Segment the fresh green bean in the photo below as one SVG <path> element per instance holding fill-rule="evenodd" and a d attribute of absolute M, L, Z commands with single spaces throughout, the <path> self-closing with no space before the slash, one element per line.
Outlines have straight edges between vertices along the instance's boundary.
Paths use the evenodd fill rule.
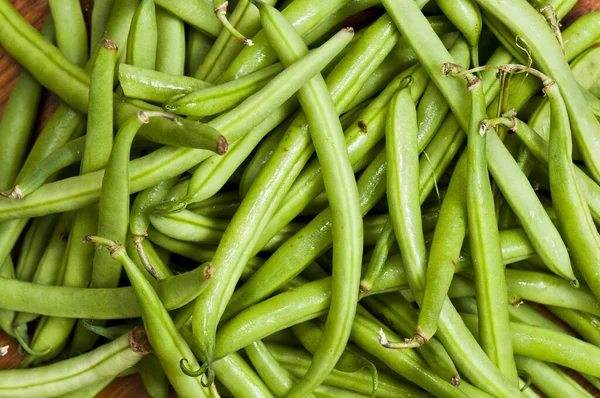
<path fill-rule="evenodd" d="M 82 9 L 80 3 L 76 0 L 49 0 L 49 6 L 53 20 L 60 22 L 55 25 L 57 46 L 67 59 L 79 67 L 83 67 L 88 59 L 88 37 Z"/>
<path fill-rule="evenodd" d="M 236 396 L 243 396 L 250 393 L 252 396 L 273 397 L 272 393 L 263 381 L 238 353 L 232 353 L 227 356 L 214 363 L 217 379 L 222 382 L 224 386 Z"/>
<path fill-rule="evenodd" d="M 482 28 L 482 22 L 480 10 L 474 0 L 462 0 L 458 1 L 436 0 L 437 4 L 441 10 L 463 35 L 466 39 L 471 49 L 471 60 L 473 67 L 479 67 L 479 38 Z"/>
<path fill-rule="evenodd" d="M 271 354 L 265 344 L 259 340 L 244 348 L 253 366 L 275 396 L 285 396 L 291 389 L 296 380 L 289 372 L 285 370 Z M 310 393 L 307 397 L 314 398 L 314 394 Z"/>
<path fill-rule="evenodd" d="M 218 82 L 221 83 L 233 80 L 253 72 L 276 62 L 277 57 L 266 38 L 264 32 L 260 32 L 253 37 L 254 46 L 250 47 L 246 46 L 230 64 L 226 71 L 219 77 Z M 283 13 L 293 25 L 297 32 L 301 35 L 305 33 L 312 28 L 333 11 L 336 10 L 346 3 L 346 0 L 335 0 L 315 3 L 309 0 L 296 0 L 283 10 Z"/>
<path fill-rule="evenodd" d="M 582 93 L 565 58 L 562 48 L 553 37 L 551 29 L 540 20 L 535 10 L 527 5 L 524 0 L 517 0 L 501 7 L 495 2 L 487 0 L 476 0 L 483 9 L 501 19 L 513 33 L 519 36 L 527 43 L 528 49 L 539 68 L 557 83 L 563 96 L 573 130 L 573 136 L 579 148 L 589 172 L 596 182 L 600 182 L 600 165 L 594 154 L 600 152 L 600 141 L 594 138 L 594 134 L 600 130 L 600 124 L 586 104 Z M 531 22 L 524 25 L 524 19 Z M 510 20 L 506 20 L 511 16 Z"/>
<path fill-rule="evenodd" d="M 136 367 L 139 371 L 140 376 L 144 385 L 144 387 L 151 397 L 156 398 L 163 398 L 168 396 L 169 390 L 169 383 L 159 361 L 155 355 L 147 355 L 138 363 Z"/>
<path fill-rule="evenodd" d="M 100 381 L 116 375 L 134 365 L 138 362 L 148 353 L 150 348 L 143 331 L 134 329 L 133 331 L 86 354 L 49 365 L 32 369 L 23 369 L 3 370 L 0 385 L 0 396 L 11 397 L 49 397 L 67 393 L 71 391 Z"/>
<path fill-rule="evenodd" d="M 550 362 L 592 375 L 597 377 L 600 373 L 600 365 L 597 358 L 600 353 L 600 349 L 596 346 L 564 333 L 557 332 L 534 326 L 527 325 L 519 323 L 511 323 L 512 343 L 516 355 L 527 356 L 538 360 Z M 472 315 L 463 314 L 462 316 L 470 330 L 475 333 L 477 328 L 477 317 Z"/>
<path fill-rule="evenodd" d="M 60 398 L 94 398 L 112 382 L 116 377 L 110 377 L 91 384 L 86 387 L 81 388 L 64 394 L 57 397 Z"/>
<path fill-rule="evenodd" d="M 359 299 L 363 295 L 371 290 L 374 282 L 382 270 L 391 248 L 394 243 L 396 243 L 393 227 L 391 220 L 387 216 L 387 220 L 378 238 L 372 255 L 367 267 L 366 272 L 360 282 L 360 290 Z"/>
<path fill-rule="evenodd" d="M 222 29 L 202 64 L 197 68 L 193 74 L 194 77 L 207 80 L 211 82 L 215 82 L 241 50 L 245 46 L 231 34 L 227 29 Z M 260 30 L 260 24 L 258 10 L 250 4 L 249 0 L 240 0 L 229 18 L 230 23 L 240 32 L 246 37 L 253 37 Z M 270 0 L 269 4 L 274 5 L 275 1 Z"/>
<path fill-rule="evenodd" d="M 562 233 L 574 262 L 582 273 L 586 282 L 596 297 L 600 297 L 600 280 L 596 271 L 596 265 L 600 260 L 600 239 L 589 209 L 579 188 L 571 155 L 572 151 L 571 133 L 566 105 L 556 84 L 552 81 L 548 82 L 544 81 L 544 90 L 549 99 L 552 110 L 551 115 L 553 133 L 549 137 L 548 154 L 548 169 L 550 177 L 550 187 L 554 208 L 557 214 Z"/>
<path fill-rule="evenodd" d="M 126 58 L 127 64 L 147 69 L 155 69 L 156 58 L 157 38 L 156 16 L 154 0 L 142 0 L 133 15 L 127 41 Z"/>
<path fill-rule="evenodd" d="M 600 340 L 600 336 L 598 328 L 598 317 L 588 313 L 554 306 L 546 306 L 551 312 L 579 334 L 583 339 L 597 346 Z"/>
<path fill-rule="evenodd" d="M 181 76 L 184 75 L 185 63 L 185 34 L 184 23 L 180 16 L 176 16 L 160 8 L 156 10 L 157 37 L 156 58 L 156 70 L 168 74 Z M 159 0 L 156 3 L 160 6 L 164 1 Z M 202 0 L 196 3 L 205 3 Z"/>
<path fill-rule="evenodd" d="M 217 219 L 201 216 L 188 210 L 183 210 L 176 213 L 168 213 L 163 215 L 151 214 L 150 219 L 153 226 L 159 231 L 173 238 L 185 241 L 195 242 L 207 244 L 218 244 L 221 240 L 230 220 Z"/>
<path fill-rule="evenodd" d="M 185 75 L 188 76 L 193 76 L 195 72 L 207 57 L 210 50 L 214 44 L 213 40 L 201 32 L 192 27 L 187 26 L 186 29 L 186 52 Z"/>
<path fill-rule="evenodd" d="M 12 198 L 21 198 L 29 194 L 37 189 L 46 182 L 49 177 L 68 166 L 81 160 L 83 155 L 86 137 L 79 137 L 69 142 L 39 162 L 29 173 L 25 175 L 17 182 L 9 196 Z"/>
<path fill-rule="evenodd" d="M 92 9 L 91 19 L 90 38 L 90 45 L 93 49 L 101 39 L 104 34 L 111 12 L 113 5 L 114 0 L 97 0 L 93 2 Z"/>
<path fill-rule="evenodd" d="M 12 91 L 0 122 L 0 175 L 0 196 L 5 196 L 3 190 L 7 190 L 14 182 L 23 164 L 30 138 L 32 134 L 36 115 L 41 95 L 41 86 L 28 71 L 23 69 Z"/>
<path fill-rule="evenodd" d="M 244 44 L 248 46 L 253 46 L 253 42 L 252 39 L 247 38 L 235 28 L 232 24 L 227 18 L 227 9 L 229 2 L 221 0 L 213 0 L 214 13 L 217 18 L 222 24 L 224 29 L 228 31 L 234 38 L 240 41 Z"/>
<path fill-rule="evenodd" d="M 125 95 L 129 98 L 146 100 L 152 102 L 162 103 L 177 95 L 184 94 L 203 88 L 210 87 L 209 83 L 186 76 L 176 76 L 152 70 L 144 69 L 139 67 L 126 64 L 120 64 L 118 72 L 119 81 Z"/>
<path fill-rule="evenodd" d="M 11 310 L 26 312 L 36 312 L 42 315 L 57 317 L 91 319 L 120 319 L 140 317 L 140 308 L 132 287 L 97 289 L 79 288 L 63 286 L 48 286 L 8 279 L 1 278 L 2 290 L 0 298 L 0 307 Z M 206 271 L 204 266 L 196 269 L 167 279 L 157 284 L 156 291 L 167 310 L 177 309 L 189 303 L 198 296 L 204 286 L 200 283 L 203 279 L 202 274 Z"/>
<path fill-rule="evenodd" d="M 0 308 L 0 330 L 4 332 L 13 337 L 14 337 L 15 333 L 13 329 L 13 322 L 16 315 L 14 311 L 8 309 Z M 13 262 L 11 256 L 6 256 L 2 264 L 0 264 L 0 278 L 14 279 L 15 273 Z"/>
<path fill-rule="evenodd" d="M 590 289 L 585 286 L 581 286 L 577 289 L 572 289 L 567 281 L 562 281 L 557 277 L 538 272 L 507 269 L 505 273 L 509 291 L 518 298 L 535 302 L 542 304 L 551 305 L 584 311 L 600 317 L 600 305 L 596 300 Z"/>
<path fill-rule="evenodd" d="M 110 7 L 110 14 L 107 21 L 106 26 L 104 31 L 98 39 L 105 39 L 113 41 L 119 50 L 117 50 L 120 61 L 125 61 L 126 53 L 127 41 L 133 16 L 139 4 L 140 0 L 122 0 L 120 1 L 113 1 Z M 97 42 L 91 44 L 96 45 L 100 40 Z"/>
<path fill-rule="evenodd" d="M 591 43 L 597 42 L 600 37 L 600 12 L 590 12 L 579 17 L 566 29 L 562 33 L 565 54 L 565 58 L 570 61 L 589 48 Z"/>
<path fill-rule="evenodd" d="M 148 340 L 157 356 L 170 382 L 180 396 L 208 396 L 199 379 L 187 377 L 178 367 L 180 361 L 184 360 L 193 366 L 197 366 L 197 362 L 187 343 L 177 330 L 169 314 L 161 302 L 159 297 L 142 272 L 129 258 L 124 248 L 118 242 L 98 237 L 86 237 L 85 240 L 110 251 L 110 256 L 120 263 L 127 273 L 140 304 L 141 312 Z M 212 278 L 213 268 L 209 265 L 203 272 L 204 284 Z"/>
<path fill-rule="evenodd" d="M 308 367 L 310 361 L 310 357 L 304 350 L 276 344 L 269 343 L 265 345 L 270 356 L 280 363 L 284 370 L 292 373 L 292 375 L 298 377 L 302 375 Z M 326 384 L 342 388 L 350 389 L 351 386 L 354 391 L 367 395 L 371 394 L 372 375 L 365 368 L 352 373 L 344 372 L 335 369 L 325 380 Z M 424 392 L 389 376 L 390 375 L 380 373 L 380 379 L 377 390 L 377 396 L 385 397 L 402 396 L 414 396 L 419 397 L 428 395 Z"/>
<path fill-rule="evenodd" d="M 34 219 L 25 235 L 22 248 L 16 264 L 15 273 L 16 278 L 23 281 L 31 281 L 48 243 L 54 227 L 58 219 L 59 214 L 53 214 L 43 217 Z"/>
<path fill-rule="evenodd" d="M 170 99 L 163 104 L 165 110 L 178 114 L 198 117 L 214 115 L 228 110 L 236 106 L 265 86 L 271 79 L 283 70 L 282 64 L 276 64 L 230 82 L 210 87 L 202 88 L 199 90 L 188 93 L 184 96 L 178 96 Z"/>
<path fill-rule="evenodd" d="M 442 203 L 429 254 L 423 298 L 420 308 L 419 318 L 417 324 L 416 334 L 421 336 L 426 341 L 435 334 L 446 293 L 454 274 L 454 270 L 459 258 L 467 227 L 466 185 L 466 156 L 462 156 L 454 170 L 447 193 Z"/>
<path fill-rule="evenodd" d="M 526 373 L 530 377 L 533 384 L 543 393 L 550 398 L 555 397 L 592 397 L 592 395 L 576 382 L 557 367 L 534 359 L 522 356 L 516 356 L 515 360 L 519 370 Z"/>
<path fill-rule="evenodd" d="M 424 241 L 421 220 L 419 189 L 419 154 L 417 144 L 417 135 L 418 129 L 415 103 L 410 95 L 409 87 L 411 80 L 405 80 L 403 85 L 390 102 L 385 133 L 386 137 L 387 187 L 386 195 L 394 232 L 400 249 L 411 289 L 420 298 L 425 284 L 424 280 L 427 254 Z"/>
<path fill-rule="evenodd" d="M 288 395 L 292 397 L 304 396 L 318 386 L 335 365 L 343 351 L 349 335 L 357 300 L 362 252 L 362 227 L 357 189 L 353 171 L 343 143 L 343 134 L 335 104 L 322 76 L 318 75 L 309 80 L 297 95 L 305 113 L 314 146 L 322 167 L 326 190 L 332 211 L 333 256 L 334 260 L 333 273 L 331 311 L 335 316 L 329 316 L 319 345 L 314 354 L 313 361 L 306 374 L 292 389 Z M 284 65 L 288 65 L 309 51 L 290 23 L 274 8 L 262 2 L 256 3 L 260 11 L 262 25 L 268 39 Z"/>
<path fill-rule="evenodd" d="M 165 10 L 189 24 L 195 28 L 208 35 L 211 37 L 217 37 L 222 27 L 218 20 L 214 17 L 212 4 L 210 1 L 200 0 L 185 1 L 171 0 L 155 0 L 156 4 Z"/>

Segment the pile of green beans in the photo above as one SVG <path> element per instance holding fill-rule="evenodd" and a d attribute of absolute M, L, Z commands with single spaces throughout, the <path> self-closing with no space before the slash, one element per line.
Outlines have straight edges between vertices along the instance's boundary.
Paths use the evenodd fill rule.
<path fill-rule="evenodd" d="M 117 377 L 138 372 L 150 397 L 166 398 L 173 388 L 179 397 L 231 396 L 236 397 L 517 397 L 521 396 L 582 397 L 600 394 L 600 143 L 600 12 L 587 14 L 561 30 L 560 22 L 577 0 L 234 0 L 95 0 L 88 19 L 77 0 L 49 0 L 49 17 L 40 33 L 6 0 L 0 0 L 0 47 L 23 67 L 0 121 L 0 332 L 15 339 L 0 350 L 0 358 L 18 349 L 24 358 L 17 369 L 0 369 L 0 397 L 94 397 Z M 43 87 L 62 101 L 37 138 L 32 138 Z M 549 318 L 554 316 L 578 335 L 570 335 Z"/>

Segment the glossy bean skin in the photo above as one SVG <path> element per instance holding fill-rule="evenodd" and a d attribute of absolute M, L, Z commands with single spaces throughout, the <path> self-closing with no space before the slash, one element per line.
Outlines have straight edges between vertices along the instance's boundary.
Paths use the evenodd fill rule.
<path fill-rule="evenodd" d="M 162 103 L 175 96 L 211 86 L 209 83 L 200 80 L 185 76 L 176 76 L 127 64 L 120 64 L 118 72 L 119 81 L 125 95 L 129 98 L 139 99 L 151 102 Z"/>
<path fill-rule="evenodd" d="M 505 273 L 509 290 L 515 297 L 540 303 L 574 309 L 591 313 L 600 317 L 600 307 L 589 288 L 582 286 L 578 289 L 573 289 L 566 281 L 562 281 L 557 277 L 536 272 L 507 269 Z"/>
<path fill-rule="evenodd" d="M 395 239 L 393 227 L 390 219 L 388 218 L 378 238 L 370 260 L 368 264 L 366 272 L 360 282 L 360 291 L 359 298 L 365 293 L 369 292 L 372 288 L 373 283 L 381 272 L 387 258 L 392 245 L 395 243 Z"/>
<path fill-rule="evenodd" d="M 583 339 L 597 346 L 600 339 L 598 330 L 596 326 L 598 319 L 596 316 L 588 313 L 554 306 L 548 306 L 547 308 L 555 315 L 564 322 L 569 325 L 569 327 L 576 331 Z"/>
<path fill-rule="evenodd" d="M 215 370 L 217 379 L 222 382 L 227 389 L 237 396 L 242 396 L 250 393 L 256 396 L 273 397 L 272 393 L 265 383 L 238 353 L 233 353 L 215 362 Z"/>
<path fill-rule="evenodd" d="M 190 27 L 186 27 L 186 52 L 185 75 L 188 76 L 193 76 L 195 72 L 206 58 L 215 41 L 199 31 Z"/>
<path fill-rule="evenodd" d="M 468 42 L 471 49 L 471 60 L 473 67 L 479 67 L 479 38 L 483 25 L 480 12 L 478 7 L 474 0 L 463 0 L 455 2 L 451 2 L 446 0 L 437 0 L 436 2 L 442 11 L 453 23 L 461 32 Z"/>
<path fill-rule="evenodd" d="M 157 358 L 155 355 L 149 355 L 145 357 L 137 364 L 136 369 L 138 370 L 146 391 L 153 397 L 160 398 L 168 396 L 170 386 L 168 380 L 165 375 Z"/>
<path fill-rule="evenodd" d="M 290 391 L 289 397 L 301 397 L 314 390 L 332 369 L 344 350 L 349 334 L 356 306 L 363 244 L 362 225 L 356 183 L 350 160 L 344 147 L 344 138 L 335 104 L 323 77 L 317 74 L 297 94 L 305 114 L 315 151 L 322 166 L 325 186 L 332 212 L 333 256 L 332 288 L 331 315 L 327 317 L 326 325 L 318 347 L 313 356 L 313 361 L 307 373 Z M 261 14 L 261 23 L 269 41 L 283 63 L 288 64 L 307 53 L 308 49 L 291 24 L 274 7 L 258 2 L 258 6 Z"/>
<path fill-rule="evenodd" d="M 157 36 L 156 15 L 154 0 L 142 0 L 138 6 L 132 18 L 130 29 L 127 40 L 126 59 L 127 64 L 147 69 L 155 69 L 156 59 Z"/>
<path fill-rule="evenodd" d="M 136 364 L 147 354 L 149 349 L 145 336 L 139 337 L 127 334 L 90 352 L 71 359 L 32 369 L 3 370 L 0 385 L 0 394 L 7 397 L 27 397 L 31 396 L 46 397 L 54 396 L 65 393 L 116 375 Z"/>
<path fill-rule="evenodd" d="M 90 45 L 92 48 L 99 42 L 103 35 L 110 16 L 111 9 L 113 5 L 114 0 L 100 0 L 93 3 L 92 10 L 91 22 L 90 37 Z"/>
<path fill-rule="evenodd" d="M 23 244 L 20 255 L 18 257 L 15 271 L 17 279 L 24 281 L 31 281 L 47 245 L 59 215 L 54 214 L 48 216 L 34 219 L 29 228 L 23 240 Z"/>

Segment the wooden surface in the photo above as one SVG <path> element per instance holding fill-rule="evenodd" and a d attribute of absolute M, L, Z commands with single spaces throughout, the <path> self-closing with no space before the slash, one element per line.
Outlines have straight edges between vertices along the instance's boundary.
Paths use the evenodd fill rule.
<path fill-rule="evenodd" d="M 144 388 L 139 376 L 135 374 L 119 378 L 114 381 L 97 396 L 106 398 L 135 397 L 149 397 Z M 3 112 L 11 91 L 19 74 L 20 68 L 0 47 L 0 116 Z M 48 5 L 46 0 L 10 0 L 25 18 L 39 30 L 48 14 Z M 9 354 L 0 359 L 0 369 L 7 369 L 16 368 L 23 357 L 18 351 L 16 341 L 7 335 L 0 333 L 0 346 L 9 345 Z M 60 102 L 56 96 L 44 89 L 41 107 L 42 111 L 38 117 L 36 126 L 38 132 Z M 564 24 L 568 25 L 578 17 L 588 12 L 600 9 L 600 0 L 580 0 L 578 4 L 564 20 Z M 540 305 L 535 306 L 548 317 L 554 320 L 572 334 L 577 335 Z M 594 388 L 576 373 L 566 369 L 568 373 L 592 392 Z M 82 3 L 87 16 L 89 16 L 88 1 L 83 0 Z M 600 397 L 600 393 L 594 390 L 594 396 Z"/>

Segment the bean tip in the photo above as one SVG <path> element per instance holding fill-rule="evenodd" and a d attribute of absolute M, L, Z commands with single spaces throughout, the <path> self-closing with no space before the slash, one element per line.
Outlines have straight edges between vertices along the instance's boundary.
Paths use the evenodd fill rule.
<path fill-rule="evenodd" d="M 353 34 L 354 32 L 354 28 L 352 27 L 344 27 L 343 29 L 342 27 L 342 32 L 349 33 Z"/>
<path fill-rule="evenodd" d="M 577 289 L 578 289 L 580 285 L 578 279 L 575 278 L 571 280 L 570 279 L 569 283 L 572 288 Z"/>
<path fill-rule="evenodd" d="M 225 154 L 228 150 L 228 142 L 226 138 L 224 136 L 220 135 L 217 140 L 217 152 L 220 156 L 221 155 Z"/>
<path fill-rule="evenodd" d="M 116 44 L 111 40 L 107 39 L 103 39 L 100 41 L 100 45 L 104 48 L 110 50 L 118 50 L 118 48 Z"/>

